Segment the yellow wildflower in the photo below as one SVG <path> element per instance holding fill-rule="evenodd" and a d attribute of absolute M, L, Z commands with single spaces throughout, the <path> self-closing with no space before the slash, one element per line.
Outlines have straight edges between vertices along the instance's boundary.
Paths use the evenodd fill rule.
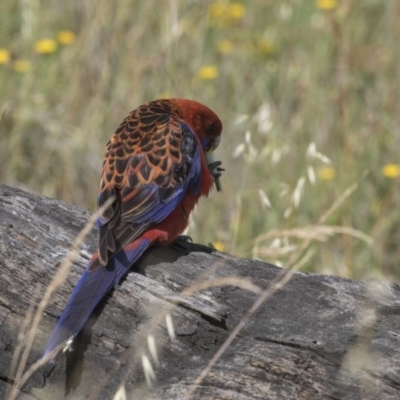
<path fill-rule="evenodd" d="M 57 44 L 55 40 L 47 38 L 40 40 L 36 42 L 34 47 L 36 52 L 42 54 L 49 54 L 54 52 L 57 48 Z"/>
<path fill-rule="evenodd" d="M 1 48 L 0 49 L 0 64 L 5 64 L 9 62 L 11 57 L 10 58 L 10 53 L 7 49 Z"/>
<path fill-rule="evenodd" d="M 326 10 L 324 11 L 333 10 L 337 5 L 337 0 L 316 0 L 316 7 L 321 10 Z"/>
<path fill-rule="evenodd" d="M 211 18 L 219 23 L 223 26 L 228 26 L 233 22 L 241 20 L 246 13 L 246 9 L 244 5 L 240 2 L 236 2 L 230 3 L 226 1 L 221 1 L 219 2 L 212 3 L 209 7 L 208 11 Z"/>
<path fill-rule="evenodd" d="M 57 38 L 59 43 L 64 46 L 71 45 L 76 41 L 76 36 L 74 32 L 67 30 L 63 30 L 58 33 Z"/>
<path fill-rule="evenodd" d="M 261 54 L 270 54 L 275 52 L 276 48 L 275 44 L 271 41 L 271 40 L 263 38 L 265 39 L 261 39 L 258 43 L 258 48 Z"/>
<path fill-rule="evenodd" d="M 335 178 L 336 174 L 335 168 L 331 167 L 323 167 L 318 170 L 318 175 L 319 179 L 324 180 L 331 180 Z"/>
<path fill-rule="evenodd" d="M 218 241 L 213 242 L 212 244 L 215 249 L 216 250 L 220 252 L 224 252 L 226 249 L 226 247 L 224 243 L 220 241 L 216 240 Z"/>
<path fill-rule="evenodd" d="M 219 72 L 217 67 L 216 66 L 208 65 L 209 66 L 204 66 L 199 69 L 198 74 L 199 78 L 203 80 L 212 80 L 218 77 Z"/>
<path fill-rule="evenodd" d="M 13 70 L 16 72 L 20 73 L 24 73 L 28 72 L 31 68 L 31 64 L 29 61 L 25 60 L 16 60 L 13 64 Z"/>
<path fill-rule="evenodd" d="M 387 178 L 393 179 L 398 177 L 399 175 L 400 177 L 400 165 L 398 164 L 386 164 L 382 169 L 382 175 L 386 177 Z"/>
<path fill-rule="evenodd" d="M 231 18 L 237 20 L 242 19 L 245 14 L 246 10 L 243 4 L 238 2 L 233 2 L 235 3 L 230 4 L 228 8 L 228 12 Z"/>
<path fill-rule="evenodd" d="M 217 51 L 223 54 L 227 54 L 231 53 L 233 49 L 233 45 L 231 41 L 227 40 L 222 40 L 217 43 Z"/>

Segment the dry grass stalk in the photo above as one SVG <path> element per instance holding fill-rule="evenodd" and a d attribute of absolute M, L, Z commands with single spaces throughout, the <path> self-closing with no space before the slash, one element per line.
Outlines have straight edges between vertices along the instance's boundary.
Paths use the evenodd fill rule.
<path fill-rule="evenodd" d="M 52 295 L 65 281 L 71 269 L 72 265 L 78 254 L 77 250 L 87 235 L 92 229 L 98 216 L 115 200 L 111 197 L 89 220 L 85 226 L 75 239 L 70 250 L 64 258 L 59 269 L 56 273 L 41 300 L 32 321 L 30 320 L 33 313 L 29 311 L 23 324 L 24 326 L 30 325 L 30 329 L 27 333 L 26 338 L 20 338 L 20 343 L 25 342 L 24 346 L 19 344 L 17 347 L 18 352 L 24 348 L 18 367 L 16 376 L 8 398 L 8 400 L 12 400 L 16 398 L 19 390 L 30 376 L 42 365 L 52 358 L 48 357 L 38 361 L 32 365 L 23 376 L 23 373 L 29 353 L 30 353 L 36 332 L 44 311 Z M 64 347 L 64 343 L 55 349 L 50 355 L 53 357 Z M 12 358 L 15 365 L 18 357 L 18 354 Z"/>
<path fill-rule="evenodd" d="M 226 277 L 204 280 L 208 276 L 219 268 L 222 264 L 218 261 L 201 274 L 192 285 L 185 289 L 181 294 L 178 299 L 168 306 L 158 312 L 151 320 L 151 324 L 136 337 L 132 346 L 125 351 L 109 372 L 103 379 L 91 395 L 89 400 L 93 400 L 99 397 L 101 392 L 107 384 L 115 375 L 121 366 L 129 361 L 130 365 L 125 374 L 124 382 L 132 372 L 132 370 L 143 356 L 141 352 L 149 336 L 156 336 L 155 332 L 165 319 L 169 318 L 173 327 L 171 315 L 173 311 L 182 300 L 200 291 L 219 286 L 230 285 L 239 287 L 256 293 L 260 293 L 260 288 L 253 284 L 248 278 Z"/>
<path fill-rule="evenodd" d="M 312 239 L 307 237 L 299 248 L 297 252 L 293 253 L 287 265 L 288 269 L 287 271 L 282 271 L 272 283 L 270 287 L 264 290 L 252 306 L 231 333 L 224 343 L 195 380 L 186 394 L 185 399 L 189 399 L 226 350 L 246 324 L 262 304 L 275 293 L 286 285 L 290 280 L 298 269 L 302 267 L 308 261 L 312 254 L 309 250 L 306 255 L 300 258 L 304 251 L 309 245 Z M 351 195 L 358 186 L 358 184 L 353 184 L 335 202 L 325 214 L 319 219 L 318 223 L 323 223 L 344 201 L 347 197 Z"/>
<path fill-rule="evenodd" d="M 365 308 L 359 310 L 357 314 L 358 326 L 357 338 L 354 343 L 348 350 L 343 360 L 339 373 L 339 380 L 346 384 L 349 378 L 352 380 L 356 379 L 359 380 L 362 394 L 362 398 L 380 398 L 380 388 L 376 384 L 375 377 L 381 373 L 382 364 L 381 363 L 382 357 L 377 351 L 372 349 L 372 342 L 376 334 L 376 325 L 378 322 L 378 311 L 377 309 L 380 304 L 385 304 L 390 303 L 393 296 L 391 287 L 384 282 L 374 280 L 365 282 L 366 290 L 371 303 Z"/>

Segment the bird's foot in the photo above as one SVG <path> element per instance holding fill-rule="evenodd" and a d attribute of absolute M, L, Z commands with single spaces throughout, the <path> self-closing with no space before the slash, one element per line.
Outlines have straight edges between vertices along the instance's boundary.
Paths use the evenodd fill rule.
<path fill-rule="evenodd" d="M 178 236 L 175 240 L 175 241 L 179 241 L 189 243 L 193 243 L 193 239 L 188 235 L 182 235 Z"/>

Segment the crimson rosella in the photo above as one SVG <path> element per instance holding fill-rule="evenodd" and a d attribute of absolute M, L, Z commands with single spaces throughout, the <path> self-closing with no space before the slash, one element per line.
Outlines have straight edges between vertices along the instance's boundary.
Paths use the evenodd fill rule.
<path fill-rule="evenodd" d="M 220 162 L 214 162 L 210 154 L 219 145 L 222 123 L 214 112 L 198 102 L 182 99 L 169 99 L 152 101 L 137 108 L 124 119 L 107 144 L 101 179 L 98 207 L 102 207 L 111 197 L 115 200 L 103 211 L 96 222 L 99 232 L 98 248 L 93 255 L 72 294 L 42 354 L 43 358 L 60 344 L 73 339 L 80 331 L 101 299 L 114 287 L 146 249 L 155 243 L 166 245 L 172 242 L 187 227 L 190 214 L 201 196 L 207 196 L 215 183 L 218 190 L 220 189 L 219 180 L 221 173 Z"/>

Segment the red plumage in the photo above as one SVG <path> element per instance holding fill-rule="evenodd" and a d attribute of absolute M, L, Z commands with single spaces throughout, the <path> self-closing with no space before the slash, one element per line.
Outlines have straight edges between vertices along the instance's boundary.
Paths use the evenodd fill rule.
<path fill-rule="evenodd" d="M 205 106 L 192 100 L 178 99 L 152 101 L 139 107 L 130 113 L 119 126 L 107 144 L 100 185 L 101 190 L 98 199 L 99 208 L 112 199 L 111 204 L 103 210 L 98 220 L 99 236 L 99 245 L 71 296 L 44 351 L 43 357 L 64 341 L 73 338 L 80 330 L 96 306 L 105 295 L 115 285 L 147 248 L 155 243 L 168 244 L 184 231 L 188 224 L 190 214 L 201 196 L 207 196 L 215 183 L 219 190 L 219 178 L 221 174 L 220 162 L 213 162 L 209 155 L 218 145 L 222 129 L 222 123 L 216 114 Z"/>
<path fill-rule="evenodd" d="M 208 195 L 214 183 L 214 176 L 208 165 L 204 150 L 212 150 L 218 145 L 222 127 L 222 123 L 216 114 L 207 107 L 195 101 L 182 99 L 156 100 L 143 105 L 130 113 L 115 132 L 108 144 L 103 168 L 99 206 L 103 204 L 112 196 L 116 197 L 115 202 L 101 215 L 104 222 L 100 228 L 99 249 L 99 263 L 95 262 L 90 267 L 91 271 L 100 265 L 106 265 L 110 256 L 139 237 L 149 239 L 151 243 L 156 242 L 167 244 L 173 241 L 187 226 L 190 214 L 200 197 Z M 189 179 L 188 172 L 176 173 L 184 162 L 185 155 L 183 150 L 185 136 L 196 141 L 191 145 L 199 150 L 195 162 L 199 163 L 198 177 L 200 185 L 197 191 L 185 190 L 179 203 L 158 221 L 150 217 L 140 223 L 133 232 L 126 228 L 136 223 L 143 213 L 153 206 L 155 194 L 149 187 L 153 184 L 158 197 L 162 197 L 160 191 L 164 190 L 169 191 L 180 188 L 184 179 Z M 190 163 L 186 159 L 184 168 L 188 169 Z M 219 171 L 213 173 L 220 175 Z"/>

